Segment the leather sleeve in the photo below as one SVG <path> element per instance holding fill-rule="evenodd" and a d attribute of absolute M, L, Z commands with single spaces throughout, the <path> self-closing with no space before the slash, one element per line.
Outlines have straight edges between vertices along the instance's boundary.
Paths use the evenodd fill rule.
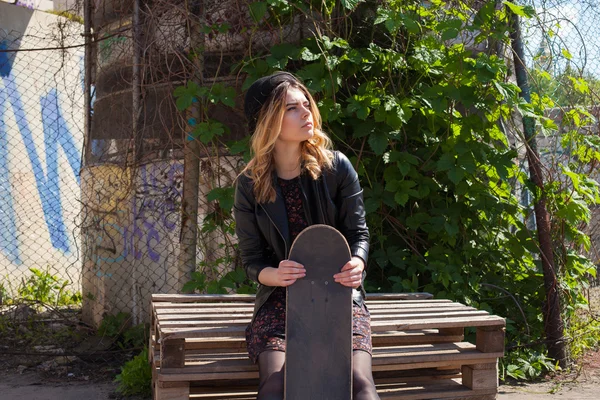
<path fill-rule="evenodd" d="M 238 240 L 238 247 L 240 252 L 242 263 L 247 275 L 250 279 L 259 283 L 258 278 L 261 271 L 269 265 L 264 255 L 264 251 L 267 246 L 266 242 L 259 230 L 255 214 L 256 202 L 249 179 L 241 174 L 236 181 L 233 214 L 236 224 L 236 233 Z"/>
<path fill-rule="evenodd" d="M 363 191 L 360 185 L 357 173 L 347 157 L 342 152 L 336 152 L 336 164 L 334 167 L 336 170 L 337 192 L 335 198 L 335 204 L 338 211 L 337 222 L 338 228 L 347 239 L 350 247 L 352 256 L 357 256 L 363 259 L 366 267 L 369 251 L 369 233 L 365 218 L 365 209 L 363 199 Z"/>

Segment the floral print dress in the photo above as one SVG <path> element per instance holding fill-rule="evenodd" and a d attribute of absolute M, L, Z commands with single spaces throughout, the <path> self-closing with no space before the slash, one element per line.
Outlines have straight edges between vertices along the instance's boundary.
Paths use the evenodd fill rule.
<path fill-rule="evenodd" d="M 246 329 L 246 341 L 248 353 L 251 360 L 256 364 L 260 353 L 266 350 L 285 351 L 286 288 L 278 286 L 259 310 L 256 316 Z M 289 180 L 277 179 L 282 191 L 287 212 L 290 235 L 292 242 L 300 232 L 308 226 L 304 213 L 300 183 L 299 177 Z M 353 302 L 353 349 L 366 351 L 372 354 L 370 315 L 365 305 L 359 306 Z"/>

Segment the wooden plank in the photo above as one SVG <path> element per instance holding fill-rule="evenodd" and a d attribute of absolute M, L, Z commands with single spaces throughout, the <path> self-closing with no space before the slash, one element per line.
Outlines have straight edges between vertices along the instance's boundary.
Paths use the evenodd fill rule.
<path fill-rule="evenodd" d="M 230 303 L 222 302 L 221 303 L 217 302 L 210 303 L 206 302 L 198 303 L 190 302 L 192 303 L 184 303 L 164 302 L 152 303 L 153 308 L 157 310 L 168 308 L 185 309 L 192 308 L 208 308 L 206 309 L 215 308 L 236 308 L 253 309 L 254 305 L 253 303 L 246 303 L 234 302 Z"/>
<path fill-rule="evenodd" d="M 190 350 L 199 349 L 217 349 L 221 348 L 234 349 L 246 349 L 246 343 L 245 338 L 227 337 L 218 337 L 216 338 L 197 338 L 186 340 L 186 351 Z"/>
<path fill-rule="evenodd" d="M 215 302 L 213 301 L 226 302 L 240 301 L 247 302 L 254 302 L 256 295 L 229 294 L 152 294 L 152 302 L 175 302 L 179 303 L 200 302 Z M 368 293 L 366 297 L 369 300 L 406 300 L 429 299 L 434 295 L 423 292 L 421 293 Z"/>
<path fill-rule="evenodd" d="M 495 392 L 491 390 L 486 390 L 472 391 L 460 384 L 460 380 L 455 378 L 436 382 L 428 382 L 427 388 L 419 384 L 419 382 L 378 384 L 377 389 L 381 399 L 390 400 L 400 399 L 405 400 L 415 400 L 435 398 L 436 399 L 451 399 L 487 400 L 495 398 Z M 190 393 L 190 399 L 215 400 L 232 399 L 239 400 L 256 399 L 256 388 L 246 386 L 238 388 L 227 387 L 225 388 L 217 388 L 202 386 L 198 387 L 192 387 Z"/>
<path fill-rule="evenodd" d="M 399 330 L 422 329 L 435 327 L 440 328 L 474 327 L 487 326 L 504 326 L 504 319 L 486 314 L 481 315 L 477 314 L 458 317 L 449 316 L 446 319 L 442 314 L 436 318 L 421 316 L 415 317 L 409 316 L 405 318 L 401 315 L 393 319 L 381 319 L 376 318 L 372 319 L 371 326 L 373 332 L 384 330 Z M 243 318 L 235 319 L 215 321 L 169 321 L 159 322 L 159 330 L 164 333 L 171 329 L 214 328 L 221 326 L 232 327 L 247 326 L 251 319 Z"/>
<path fill-rule="evenodd" d="M 504 327 L 478 327 L 476 333 L 476 345 L 478 350 L 482 352 L 504 352 L 504 342 L 505 332 Z"/>
<path fill-rule="evenodd" d="M 441 380 L 427 385 L 409 384 L 402 384 L 404 383 L 377 386 L 379 396 L 383 400 L 411 400 L 434 399 L 440 399 L 465 400 L 469 399 L 476 400 L 485 400 L 492 399 L 496 396 L 496 391 L 492 389 L 482 390 L 471 390 L 462 385 L 459 379 Z"/>
<path fill-rule="evenodd" d="M 404 364 L 415 364 L 421 362 L 427 362 L 444 361 L 444 366 L 449 365 L 445 362 L 454 358 L 460 362 L 465 360 L 469 360 L 470 364 L 485 364 L 485 362 L 475 360 L 488 360 L 493 358 L 494 353 L 481 353 L 470 347 L 468 343 L 464 343 L 465 347 L 459 349 L 451 348 L 441 349 L 439 344 L 435 349 L 431 349 L 429 345 L 422 345 L 406 346 L 406 348 L 398 347 L 374 350 L 373 367 L 378 366 Z M 234 371 L 241 370 L 251 370 L 255 369 L 247 357 L 246 353 L 223 352 L 225 353 L 208 353 L 202 354 L 188 353 L 186 360 L 186 368 L 192 366 L 206 366 L 208 371 L 213 371 L 216 369 L 222 369 Z"/>
<path fill-rule="evenodd" d="M 242 321 L 249 323 L 252 315 L 246 314 L 231 313 L 233 314 L 171 314 L 160 316 L 158 323 L 163 327 L 168 327 L 172 323 L 176 326 L 192 326 L 197 323 L 198 326 L 203 326 L 207 324 L 220 324 L 220 325 Z M 451 317 L 455 318 L 462 317 L 469 318 L 473 316 L 479 316 L 490 315 L 485 311 L 465 311 L 431 312 L 420 313 L 410 312 L 394 312 L 390 311 L 385 313 L 375 313 L 371 314 L 371 320 L 410 319 L 429 318 L 438 318 L 443 319 Z"/>
<path fill-rule="evenodd" d="M 429 345 L 422 345 L 395 347 L 377 348 L 373 350 L 373 371 L 384 371 L 439 367 L 460 366 L 466 364 L 486 364 L 494 362 L 502 354 L 498 353 L 480 353 L 471 343 L 460 343 Z M 176 381 L 197 380 L 207 380 L 208 374 L 223 373 L 222 377 L 226 379 L 239 378 L 234 374 L 256 371 L 258 367 L 250 361 L 246 355 L 228 355 L 214 354 L 210 357 L 188 358 L 184 368 L 161 368 L 158 380 L 172 380 Z"/>
<path fill-rule="evenodd" d="M 196 371 L 190 370 L 190 372 L 165 372 L 161 370 L 158 374 L 157 380 L 168 382 L 175 382 L 179 381 L 184 382 L 222 382 L 249 379 L 259 379 L 258 371 L 258 367 L 254 370 L 229 372 L 231 371 L 217 372 L 203 372 L 197 373 Z"/>
<path fill-rule="evenodd" d="M 176 307 L 170 308 L 160 308 L 156 310 L 156 314 L 161 318 L 168 315 L 182 314 L 186 315 L 201 314 L 219 314 L 240 313 L 252 315 L 253 311 L 253 307 L 233 307 L 229 308 L 223 307 L 205 307 L 197 306 L 199 307 L 187 308 L 180 308 Z"/>
<path fill-rule="evenodd" d="M 245 337 L 245 326 L 227 326 L 225 327 L 220 327 L 216 328 L 212 327 L 208 328 L 169 328 L 161 329 L 161 337 L 170 338 L 191 338 L 214 337 Z"/>
<path fill-rule="evenodd" d="M 159 329 L 163 331 L 168 328 L 183 328 L 196 327 L 201 328 L 205 327 L 234 326 L 246 326 L 250 322 L 250 318 L 235 318 L 237 319 L 217 320 L 207 320 L 203 321 L 195 320 L 185 320 L 181 321 L 177 320 L 173 321 L 168 320 L 159 322 Z"/>
<path fill-rule="evenodd" d="M 379 371 L 373 374 L 376 385 L 405 383 L 419 383 L 428 384 L 433 381 L 449 379 L 461 378 L 461 368 L 445 369 L 430 368 L 426 369 L 409 369 L 402 371 Z"/>
<path fill-rule="evenodd" d="M 457 302 L 446 299 L 427 299 L 425 300 L 384 300 L 380 301 L 376 300 L 365 300 L 366 306 L 375 305 L 398 305 L 398 306 L 402 305 L 413 304 L 411 305 L 420 304 L 462 304 Z"/>
<path fill-rule="evenodd" d="M 185 382 L 175 386 L 167 387 L 162 387 L 161 382 L 159 381 L 154 384 L 154 400 L 188 400 L 190 393 L 189 387 L 189 383 Z"/>
<path fill-rule="evenodd" d="M 428 330 L 420 331 L 392 331 L 372 332 L 372 343 L 373 347 L 393 346 L 420 344 L 430 344 L 454 342 L 459 342 L 463 340 L 463 336 L 461 335 L 456 336 L 440 335 L 434 330 Z"/>
<path fill-rule="evenodd" d="M 387 308 L 394 307 L 398 308 L 413 307 L 442 307 L 446 306 L 461 307 L 468 307 L 459 303 L 443 299 L 431 299 L 429 300 L 410 300 L 388 301 L 376 301 L 366 300 L 365 302 L 368 308 Z M 208 309 L 213 308 L 234 308 L 253 309 L 253 303 L 235 302 L 228 303 L 226 302 L 190 302 L 186 303 L 168 302 L 159 302 L 151 304 L 156 311 L 157 310 L 169 308 L 180 309 L 200 309 L 204 308 Z"/>
<path fill-rule="evenodd" d="M 405 364 L 390 364 L 375 366 L 373 368 L 373 373 L 385 371 L 404 371 L 409 370 L 429 368 L 450 369 L 461 368 L 463 364 L 469 364 L 481 362 L 489 363 L 494 361 L 493 357 L 488 359 L 472 358 L 473 359 L 466 358 L 458 359 L 450 358 L 449 359 L 437 361 L 420 362 Z"/>
<path fill-rule="evenodd" d="M 391 300 L 408 300 L 425 299 L 429 299 L 434 298 L 432 294 L 424 292 L 420 292 L 416 293 L 366 293 L 366 299 L 370 301 Z"/>
<path fill-rule="evenodd" d="M 462 383 L 467 387 L 474 390 L 483 389 L 498 389 L 498 376 L 497 363 L 488 363 L 490 364 L 466 365 L 462 365 Z"/>
<path fill-rule="evenodd" d="M 394 321 L 376 321 L 372 322 L 371 327 L 373 332 L 389 331 L 399 331 L 417 329 L 464 327 L 499 326 L 504 326 L 506 320 L 496 316 L 489 315 L 485 316 L 478 316 L 470 318 L 448 318 L 443 320 L 437 319 L 424 319 L 399 321 L 395 324 Z M 193 327 L 167 328 L 159 325 L 161 337 L 180 338 L 236 336 L 236 337 L 244 335 L 246 322 L 242 321 L 228 326 L 212 327 L 201 328 L 197 327 Z"/>
<path fill-rule="evenodd" d="M 185 364 L 185 354 L 184 350 L 185 346 L 185 339 L 178 339 L 166 340 L 161 343 L 160 350 L 161 367 L 165 368 L 176 367 L 183 367 Z"/>
<path fill-rule="evenodd" d="M 458 342 L 462 340 L 463 335 L 453 336 L 440 336 L 434 328 L 430 330 L 417 331 L 381 332 L 377 332 L 372 335 L 372 343 L 374 347 L 382 346 L 403 345 L 431 343 L 454 342 Z M 191 338 L 186 341 L 185 346 L 186 352 L 192 350 L 205 350 L 209 351 L 213 349 L 228 349 L 235 350 L 240 349 L 245 351 L 246 347 L 245 337 L 208 337 L 206 338 Z"/>
<path fill-rule="evenodd" d="M 252 318 L 252 310 L 242 311 L 232 311 L 196 309 L 184 310 L 174 310 L 170 309 L 169 312 L 159 311 L 157 314 L 158 321 L 175 320 L 197 319 L 201 320 L 208 319 L 231 319 L 232 317 L 239 318 Z M 449 315 L 490 315 L 486 311 L 460 307 L 430 308 L 423 309 L 419 308 L 401 309 L 394 309 L 394 308 L 371 311 L 371 317 L 375 318 L 384 316 L 397 315 L 413 315 L 419 317 L 423 315 L 438 315 L 442 317 Z"/>
<path fill-rule="evenodd" d="M 448 336 L 464 335 L 464 327 L 458 327 L 454 328 L 441 328 L 438 330 L 440 335 L 450 335 Z"/>
<path fill-rule="evenodd" d="M 394 323 L 394 321 L 375 321 L 371 323 L 372 331 L 393 330 L 404 330 L 417 329 L 436 328 L 471 327 L 494 326 L 504 326 L 505 320 L 499 317 L 491 315 L 486 315 L 484 316 L 475 316 L 468 318 L 425 319 L 400 321 L 398 323 Z"/>
<path fill-rule="evenodd" d="M 204 322 L 214 321 L 217 323 L 222 322 L 226 322 L 230 320 L 239 320 L 243 319 L 249 322 L 251 321 L 252 313 L 233 313 L 221 314 L 207 314 L 203 313 L 201 314 L 196 313 L 190 314 L 168 314 L 160 316 L 159 323 L 164 326 L 165 323 L 171 321 L 189 321 L 193 323 L 193 321 Z"/>
<path fill-rule="evenodd" d="M 443 303 L 431 305 L 420 305 L 412 304 L 388 306 L 384 307 L 383 306 L 370 309 L 370 315 L 396 313 L 409 313 L 411 312 L 428 313 L 460 311 L 466 312 L 471 311 L 486 312 L 475 308 L 453 303 Z M 184 308 L 175 307 L 171 308 L 158 308 L 155 312 L 160 319 L 170 315 L 203 315 L 236 314 L 245 314 L 251 316 L 253 312 L 253 307 L 233 307 L 229 308 L 221 307 L 204 307 L 198 304 L 197 306 Z"/>
<path fill-rule="evenodd" d="M 161 316 L 159 322 L 162 327 L 170 327 L 169 324 L 174 322 L 175 326 L 195 326 L 193 325 L 203 326 L 209 324 L 226 324 L 230 321 L 239 321 L 244 320 L 248 324 L 251 320 L 251 315 L 245 314 L 231 313 L 233 314 L 172 314 Z M 470 318 L 474 316 L 479 316 L 490 315 L 485 311 L 470 311 L 461 311 L 427 312 L 423 313 L 407 312 L 408 313 L 401 312 L 375 313 L 371 314 L 371 321 L 380 320 L 389 320 L 411 318 L 409 319 L 426 318 L 454 318 L 463 317 Z"/>
<path fill-rule="evenodd" d="M 255 295 L 234 294 L 152 294 L 152 302 L 176 302 L 180 303 L 199 302 L 230 302 L 234 301 L 243 302 L 254 302 L 255 298 Z"/>

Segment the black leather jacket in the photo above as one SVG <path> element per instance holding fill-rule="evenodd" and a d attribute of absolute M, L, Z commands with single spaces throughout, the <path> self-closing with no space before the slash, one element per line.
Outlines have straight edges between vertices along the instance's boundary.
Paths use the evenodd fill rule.
<path fill-rule="evenodd" d="M 321 177 L 315 181 L 309 174 L 302 173 L 300 181 L 303 194 L 303 204 L 308 224 L 325 224 L 335 227 L 345 236 L 349 244 L 352 256 L 357 256 L 363 259 L 366 267 L 369 249 L 369 232 L 366 224 L 362 190 L 359 183 L 358 176 L 352 165 L 345 155 L 336 151 L 333 160 L 333 169 L 324 170 Z M 252 180 L 246 176 L 240 175 L 236 182 L 235 200 L 233 212 L 236 223 L 236 229 L 243 266 L 249 278 L 257 282 L 259 274 L 266 267 L 278 267 L 280 261 L 288 258 L 291 243 L 286 210 L 280 187 L 276 183 L 275 174 L 273 177 L 277 195 L 275 202 L 265 203 L 257 203 L 252 190 Z M 265 286 L 260 284 L 255 301 L 254 316 L 276 287 Z M 353 299 L 357 304 L 362 305 L 364 293 L 361 285 L 360 290 L 353 290 Z"/>

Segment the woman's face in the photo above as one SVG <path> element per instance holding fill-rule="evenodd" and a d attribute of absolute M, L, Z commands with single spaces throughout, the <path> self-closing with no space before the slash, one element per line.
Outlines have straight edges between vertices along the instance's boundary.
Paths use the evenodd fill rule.
<path fill-rule="evenodd" d="M 313 127 L 313 118 L 310 109 L 310 105 L 309 101 L 303 92 L 297 88 L 290 87 L 287 91 L 285 109 L 282 121 L 281 130 L 277 140 L 287 142 L 302 142 L 311 138 L 314 134 Z"/>

